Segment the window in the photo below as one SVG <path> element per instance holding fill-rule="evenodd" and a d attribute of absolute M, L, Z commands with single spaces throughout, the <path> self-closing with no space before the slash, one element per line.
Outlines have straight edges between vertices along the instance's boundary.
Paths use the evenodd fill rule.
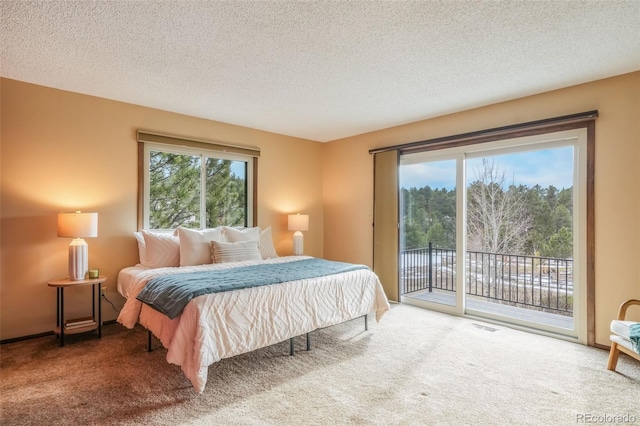
<path fill-rule="evenodd" d="M 168 230 L 180 226 L 199 229 L 216 227 L 221 225 L 245 227 L 254 225 L 254 177 L 256 160 L 254 156 L 232 152 L 224 152 L 208 148 L 206 144 L 201 143 L 197 146 L 180 146 L 162 143 L 144 142 L 141 147 L 141 229 Z"/>

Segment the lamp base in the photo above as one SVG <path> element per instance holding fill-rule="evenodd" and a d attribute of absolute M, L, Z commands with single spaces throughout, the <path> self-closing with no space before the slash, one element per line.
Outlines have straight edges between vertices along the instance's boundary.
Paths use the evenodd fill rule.
<path fill-rule="evenodd" d="M 88 244 L 81 238 L 77 238 L 73 240 L 69 246 L 69 280 L 83 280 L 88 270 Z"/>
<path fill-rule="evenodd" d="M 302 232 L 298 231 L 296 231 L 293 236 L 293 255 L 302 255 L 303 253 L 303 236 Z"/>

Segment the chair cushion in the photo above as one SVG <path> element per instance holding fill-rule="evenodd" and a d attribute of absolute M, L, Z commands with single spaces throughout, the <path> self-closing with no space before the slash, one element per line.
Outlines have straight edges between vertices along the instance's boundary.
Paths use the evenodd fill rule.
<path fill-rule="evenodd" d="M 616 335 L 610 335 L 610 340 L 613 342 L 630 350 L 633 350 L 631 343 L 631 342 L 628 338 L 624 338 L 620 336 Z"/>
<path fill-rule="evenodd" d="M 630 333 L 629 327 L 636 322 L 630 321 L 612 320 L 610 327 L 611 332 L 617 335 L 622 337 L 627 340 L 629 340 L 629 331 Z"/>

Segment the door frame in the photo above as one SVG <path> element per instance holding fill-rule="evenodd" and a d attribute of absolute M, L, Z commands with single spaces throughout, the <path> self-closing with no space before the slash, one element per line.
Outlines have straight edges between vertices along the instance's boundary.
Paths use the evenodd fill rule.
<path fill-rule="evenodd" d="M 596 110 L 515 124 L 424 140 L 371 149 L 369 153 L 374 155 L 388 151 L 396 151 L 403 153 L 427 151 L 451 147 L 476 144 L 523 136 L 535 135 L 582 128 L 586 129 L 586 161 L 587 165 L 586 188 L 586 260 L 585 264 L 586 276 L 586 344 L 590 346 L 595 346 L 595 204 L 594 200 L 595 152 L 595 122 L 599 114 Z M 374 194 L 378 191 L 374 184 Z M 399 273 L 396 265 L 395 275 Z M 396 226 L 396 242 L 398 229 Z"/>

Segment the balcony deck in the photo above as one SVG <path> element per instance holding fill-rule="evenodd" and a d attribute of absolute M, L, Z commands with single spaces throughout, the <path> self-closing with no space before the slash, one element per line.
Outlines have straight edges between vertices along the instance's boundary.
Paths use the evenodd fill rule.
<path fill-rule="evenodd" d="M 473 296 L 467 295 L 467 306 L 471 309 L 530 322 L 537 323 L 569 330 L 573 329 L 573 318 L 568 316 L 561 315 L 538 311 L 530 309 L 515 307 L 480 299 Z M 406 297 L 436 303 L 452 306 L 455 306 L 455 293 L 450 291 L 445 291 L 434 289 L 431 293 L 427 290 L 422 290 L 409 293 L 402 295 Z"/>

